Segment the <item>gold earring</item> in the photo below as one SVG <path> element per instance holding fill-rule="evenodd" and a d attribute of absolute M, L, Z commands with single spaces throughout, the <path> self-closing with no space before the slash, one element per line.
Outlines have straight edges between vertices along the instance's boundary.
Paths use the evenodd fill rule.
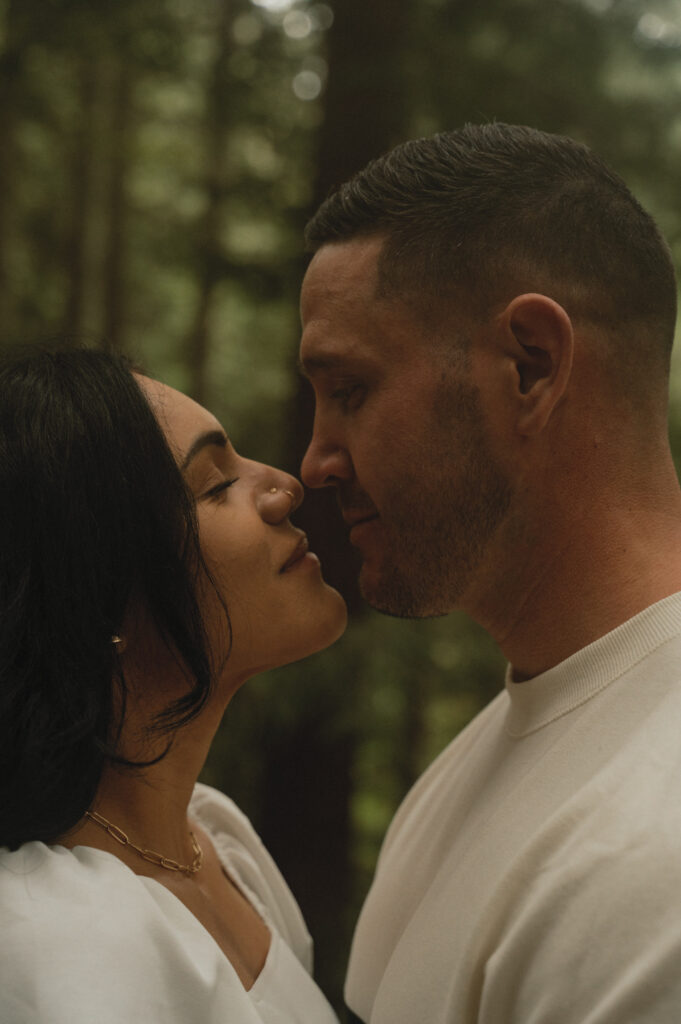
<path fill-rule="evenodd" d="M 126 639 L 117 635 L 113 635 L 111 638 L 111 642 L 116 649 L 116 653 L 120 655 L 126 650 L 127 644 Z"/>

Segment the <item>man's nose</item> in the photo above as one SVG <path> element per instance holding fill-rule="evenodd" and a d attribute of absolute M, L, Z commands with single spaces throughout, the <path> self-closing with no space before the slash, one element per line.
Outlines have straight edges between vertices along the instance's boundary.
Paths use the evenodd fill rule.
<path fill-rule="evenodd" d="M 322 443 L 313 437 L 301 464 L 301 477 L 306 486 L 313 488 L 318 488 L 328 486 L 336 486 L 340 483 L 349 481 L 353 474 L 352 462 L 346 449 L 336 445 Z"/>

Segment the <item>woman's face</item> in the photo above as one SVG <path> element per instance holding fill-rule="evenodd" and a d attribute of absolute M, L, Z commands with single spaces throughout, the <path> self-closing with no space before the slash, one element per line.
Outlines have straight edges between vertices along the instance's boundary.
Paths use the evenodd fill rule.
<path fill-rule="evenodd" d="M 232 646 L 222 676 L 230 681 L 230 689 L 257 672 L 300 659 L 333 643 L 342 633 L 346 624 L 346 607 L 339 593 L 324 583 L 317 557 L 306 550 L 306 536 L 290 524 L 288 516 L 302 499 L 302 487 L 296 479 L 277 469 L 238 456 L 215 417 L 187 396 L 159 382 L 140 376 L 136 377 L 164 431 L 196 500 L 202 554 L 229 612 L 232 629 Z M 219 665 L 229 646 L 224 614 L 210 587 L 200 596 L 215 659 Z"/>

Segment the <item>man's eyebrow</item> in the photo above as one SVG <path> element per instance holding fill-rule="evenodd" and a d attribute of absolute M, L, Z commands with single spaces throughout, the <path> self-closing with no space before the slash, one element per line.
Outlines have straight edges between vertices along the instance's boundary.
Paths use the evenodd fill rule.
<path fill-rule="evenodd" d="M 300 375 L 309 379 L 315 374 L 320 373 L 329 373 L 364 363 L 362 359 L 346 355 L 340 355 L 330 354 L 326 355 L 320 354 L 298 359 L 297 368 Z"/>
<path fill-rule="evenodd" d="M 212 430 L 199 435 L 194 441 L 187 452 L 181 464 L 181 470 L 184 471 L 199 452 L 207 446 L 214 445 L 225 449 L 228 443 L 228 438 L 221 430 Z"/>
<path fill-rule="evenodd" d="M 297 363 L 297 369 L 299 374 L 303 377 L 309 379 L 315 372 L 319 372 L 328 369 L 333 361 L 325 357 L 310 357 L 303 359 L 299 357 Z"/>

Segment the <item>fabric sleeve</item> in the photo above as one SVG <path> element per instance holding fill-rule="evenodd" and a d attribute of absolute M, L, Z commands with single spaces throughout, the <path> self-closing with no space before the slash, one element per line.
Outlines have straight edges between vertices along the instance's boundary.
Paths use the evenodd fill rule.
<path fill-rule="evenodd" d="M 0 1021 L 7 1024 L 208 1024 L 262 1024 L 235 972 L 206 931 L 195 926 L 183 906 L 161 884 L 130 884 L 130 871 L 113 856 L 79 847 L 75 852 L 31 842 L 14 853 L 0 858 L 0 907 L 3 913 L 0 934 Z"/>

